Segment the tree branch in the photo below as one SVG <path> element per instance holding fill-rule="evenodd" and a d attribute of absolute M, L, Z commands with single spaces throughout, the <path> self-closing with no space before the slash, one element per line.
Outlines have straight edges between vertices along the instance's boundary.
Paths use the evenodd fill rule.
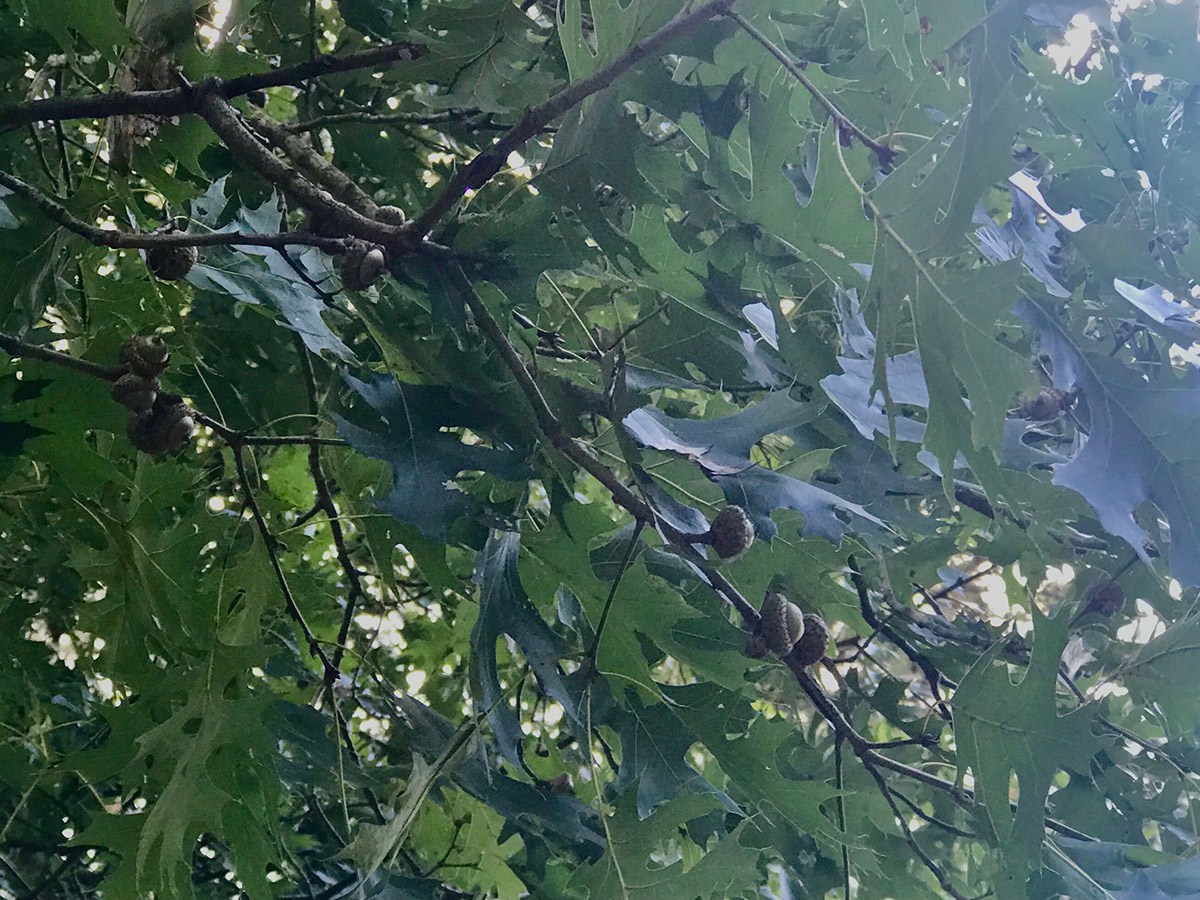
<path fill-rule="evenodd" d="M 701 4 L 685 10 L 641 41 L 633 45 L 609 63 L 586 77 L 574 82 L 542 103 L 527 110 L 518 122 L 489 147 L 478 154 L 452 177 L 441 192 L 413 225 L 413 235 L 422 238 L 456 205 L 466 192 L 480 188 L 503 167 L 510 153 L 522 147 L 526 141 L 538 134 L 551 122 L 593 94 L 609 86 L 622 74 L 652 54 L 663 50 L 672 41 L 695 30 L 703 24 L 728 12 L 735 0 L 709 0 Z"/>
<path fill-rule="evenodd" d="M 327 114 L 303 121 L 282 125 L 285 129 L 291 132 L 312 131 L 344 124 L 378 125 L 382 126 L 405 125 L 434 125 L 454 121 L 462 121 L 477 118 L 482 121 L 473 123 L 473 127 L 500 129 L 504 128 L 490 122 L 490 114 L 475 109 L 452 109 L 425 113 L 402 111 L 387 113 L 377 113 L 366 111 L 357 111 Z"/>
<path fill-rule="evenodd" d="M 188 232 L 132 233 L 96 227 L 76 217 L 68 208 L 17 177 L 0 170 L 0 184 L 35 206 L 51 220 L 95 245 L 117 249 L 145 249 L 174 246 L 261 246 L 279 249 L 291 245 L 315 246 L 329 253 L 340 254 L 346 250 L 346 240 L 305 233 L 248 234 L 237 232 L 213 232 L 202 234 Z"/>
<path fill-rule="evenodd" d="M 415 245 L 410 229 L 381 223 L 333 197 L 328 191 L 322 190 L 304 177 L 295 169 L 278 158 L 247 126 L 239 114 L 219 92 L 218 85 L 209 82 L 197 87 L 197 111 L 232 152 L 266 179 L 283 190 L 299 204 L 338 230 L 402 253 L 412 252 Z"/>
<path fill-rule="evenodd" d="M 48 348 L 26 342 L 12 335 L 0 332 L 0 349 L 13 357 L 25 357 L 61 366 L 86 375 L 108 381 L 115 381 L 124 371 L 119 367 L 108 367 Z"/>
<path fill-rule="evenodd" d="M 307 142 L 307 136 L 296 133 L 286 128 L 279 122 L 253 109 L 247 114 L 251 125 L 271 143 L 297 165 L 310 180 L 329 191 L 334 197 L 372 217 L 377 213 L 379 205 L 346 174 L 315 151 Z"/>
<path fill-rule="evenodd" d="M 0 128 L 16 127 L 41 121 L 57 121 L 86 118 L 96 119 L 122 115 L 150 115 L 167 117 L 195 112 L 195 94 L 190 88 L 183 87 L 175 89 L 131 92 L 115 91 L 103 95 L 80 98 L 51 98 L 15 104 L 0 110 Z M 269 88 L 288 85 L 297 86 L 313 78 L 360 69 L 387 67 L 397 62 L 418 59 L 425 50 L 420 45 L 403 42 L 345 55 L 328 55 L 291 66 L 217 82 L 215 88 L 223 98 L 230 99 Z"/>

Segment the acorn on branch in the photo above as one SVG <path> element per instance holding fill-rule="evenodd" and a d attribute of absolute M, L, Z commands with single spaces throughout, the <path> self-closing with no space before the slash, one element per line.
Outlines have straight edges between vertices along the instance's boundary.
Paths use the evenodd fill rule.
<path fill-rule="evenodd" d="M 768 591 L 764 598 L 760 612 L 759 632 L 766 646 L 771 652 L 780 657 L 787 657 L 804 635 L 806 618 L 797 605 L 793 603 L 783 594 L 777 591 Z"/>
<path fill-rule="evenodd" d="M 170 361 L 170 355 L 165 346 L 154 338 L 143 336 L 135 336 L 122 343 L 120 354 L 121 361 L 126 370 L 148 380 L 155 379 L 165 371 Z"/>
<path fill-rule="evenodd" d="M 167 245 L 152 247 L 146 250 L 145 257 L 148 268 L 159 279 L 169 281 L 183 280 L 199 259 L 199 251 L 195 246 Z"/>
<path fill-rule="evenodd" d="M 345 289 L 358 291 L 366 289 L 375 283 L 386 269 L 386 257 L 382 248 L 362 241 L 354 241 L 339 262 L 338 269 Z"/>
<path fill-rule="evenodd" d="M 743 508 L 736 505 L 729 505 L 722 509 L 714 518 L 708 531 L 701 534 L 687 536 L 688 540 L 697 543 L 710 544 L 722 559 L 730 559 L 740 556 L 753 544 L 755 537 L 754 526 Z"/>
<path fill-rule="evenodd" d="M 826 622 L 817 614 L 804 614 L 803 619 L 803 631 L 800 638 L 796 643 L 793 651 L 796 659 L 801 665 L 808 666 L 814 665 L 825 658 L 830 634 Z"/>
<path fill-rule="evenodd" d="M 122 375 L 114 382 L 111 392 L 112 398 L 135 414 L 150 410 L 153 406 L 157 397 L 158 389 L 158 383 L 156 378 L 149 378 L 132 371 Z"/>

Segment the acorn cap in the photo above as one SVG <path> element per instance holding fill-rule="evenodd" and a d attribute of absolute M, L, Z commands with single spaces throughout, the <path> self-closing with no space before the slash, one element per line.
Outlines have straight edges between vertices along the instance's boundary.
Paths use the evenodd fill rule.
<path fill-rule="evenodd" d="M 730 559 L 743 553 L 753 544 L 755 533 L 753 525 L 743 508 L 736 505 L 728 505 L 717 514 L 712 523 L 706 539 L 722 559 Z"/>
<path fill-rule="evenodd" d="M 804 634 L 805 618 L 798 606 L 790 601 L 781 592 L 769 591 L 764 598 L 760 613 L 760 621 L 759 630 L 768 649 L 780 657 L 787 656 Z"/>
<path fill-rule="evenodd" d="M 803 619 L 804 626 L 803 633 L 793 649 L 796 660 L 805 666 L 810 666 L 815 664 L 825 657 L 829 638 L 829 630 L 825 622 L 819 615 L 811 614 L 804 614 Z"/>
<path fill-rule="evenodd" d="M 167 369 L 170 359 L 170 355 L 165 346 L 154 338 L 145 336 L 135 336 L 122 343 L 120 355 L 122 362 L 130 372 L 148 379 L 154 379 Z"/>
<path fill-rule="evenodd" d="M 170 281 L 180 280 L 188 274 L 199 258 L 198 249 L 194 246 L 169 245 L 152 247 L 146 251 L 145 257 L 148 268 L 159 279 Z"/>

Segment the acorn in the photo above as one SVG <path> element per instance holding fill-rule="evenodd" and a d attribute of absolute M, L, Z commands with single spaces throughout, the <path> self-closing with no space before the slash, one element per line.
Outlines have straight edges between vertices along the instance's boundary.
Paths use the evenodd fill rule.
<path fill-rule="evenodd" d="M 342 279 L 343 287 L 349 290 L 364 290 L 376 282 L 386 269 L 386 258 L 382 247 L 355 240 L 339 262 L 339 273 Z"/>
<path fill-rule="evenodd" d="M 152 408 L 156 400 L 158 387 L 157 379 L 145 377 L 134 372 L 127 372 L 119 377 L 112 386 L 111 393 L 113 399 L 134 413 L 144 412 Z"/>
<path fill-rule="evenodd" d="M 708 532 L 700 539 L 704 542 L 710 544 L 722 559 L 730 559 L 741 555 L 753 544 L 755 536 L 753 524 L 742 507 L 735 505 L 729 505 L 722 509 L 715 517 Z"/>
<path fill-rule="evenodd" d="M 157 378 L 168 367 L 170 355 L 165 346 L 154 338 L 143 336 L 136 336 L 124 342 L 120 350 L 121 361 L 128 371 L 149 380 Z"/>
<path fill-rule="evenodd" d="M 180 280 L 188 274 L 199 258 L 198 249 L 194 246 L 168 245 L 152 247 L 146 251 L 145 257 L 148 268 L 157 278 L 168 281 Z"/>
<path fill-rule="evenodd" d="M 801 610 L 782 593 L 769 590 L 765 595 L 760 612 L 759 630 L 766 647 L 777 656 L 786 657 L 804 634 L 805 626 L 805 617 Z"/>
<path fill-rule="evenodd" d="M 399 207 L 392 205 L 379 206 L 375 214 L 375 218 L 382 223 L 398 226 L 406 225 L 407 219 L 405 212 Z"/>
<path fill-rule="evenodd" d="M 804 614 L 803 619 L 803 632 L 800 638 L 795 644 L 794 653 L 796 660 L 805 666 L 815 665 L 825 657 L 829 638 L 829 630 L 825 622 L 819 615 L 811 614 Z"/>

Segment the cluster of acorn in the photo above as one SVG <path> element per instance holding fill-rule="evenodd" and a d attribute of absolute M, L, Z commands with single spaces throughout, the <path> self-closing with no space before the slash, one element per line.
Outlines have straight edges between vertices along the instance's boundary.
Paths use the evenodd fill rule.
<path fill-rule="evenodd" d="M 829 635 L 828 627 L 819 615 L 803 613 L 800 608 L 779 591 L 767 591 L 763 601 L 758 625 L 746 644 L 744 652 L 752 658 L 762 659 L 770 652 L 782 658 L 792 656 L 804 666 L 811 666 L 825 657 Z M 715 516 L 707 532 L 682 535 L 682 539 L 690 543 L 702 543 L 713 547 L 718 556 L 726 560 L 738 557 L 751 547 L 755 538 L 755 528 L 745 510 L 737 505 L 727 505 Z"/>
<path fill-rule="evenodd" d="M 798 606 L 778 591 L 767 591 L 761 607 L 758 626 L 747 641 L 744 651 L 750 658 L 760 659 L 766 656 L 768 651 L 781 658 L 791 657 L 804 666 L 813 666 L 825 657 L 829 638 L 829 631 L 825 622 L 819 615 L 803 613 Z"/>
<path fill-rule="evenodd" d="M 183 447 L 194 434 L 194 421 L 180 397 L 162 392 L 158 379 L 168 366 L 170 354 L 162 344 L 150 337 L 136 336 L 126 341 L 121 348 L 121 370 L 112 387 L 112 397 L 129 411 L 127 436 L 135 448 L 151 455 L 173 452 Z"/>

